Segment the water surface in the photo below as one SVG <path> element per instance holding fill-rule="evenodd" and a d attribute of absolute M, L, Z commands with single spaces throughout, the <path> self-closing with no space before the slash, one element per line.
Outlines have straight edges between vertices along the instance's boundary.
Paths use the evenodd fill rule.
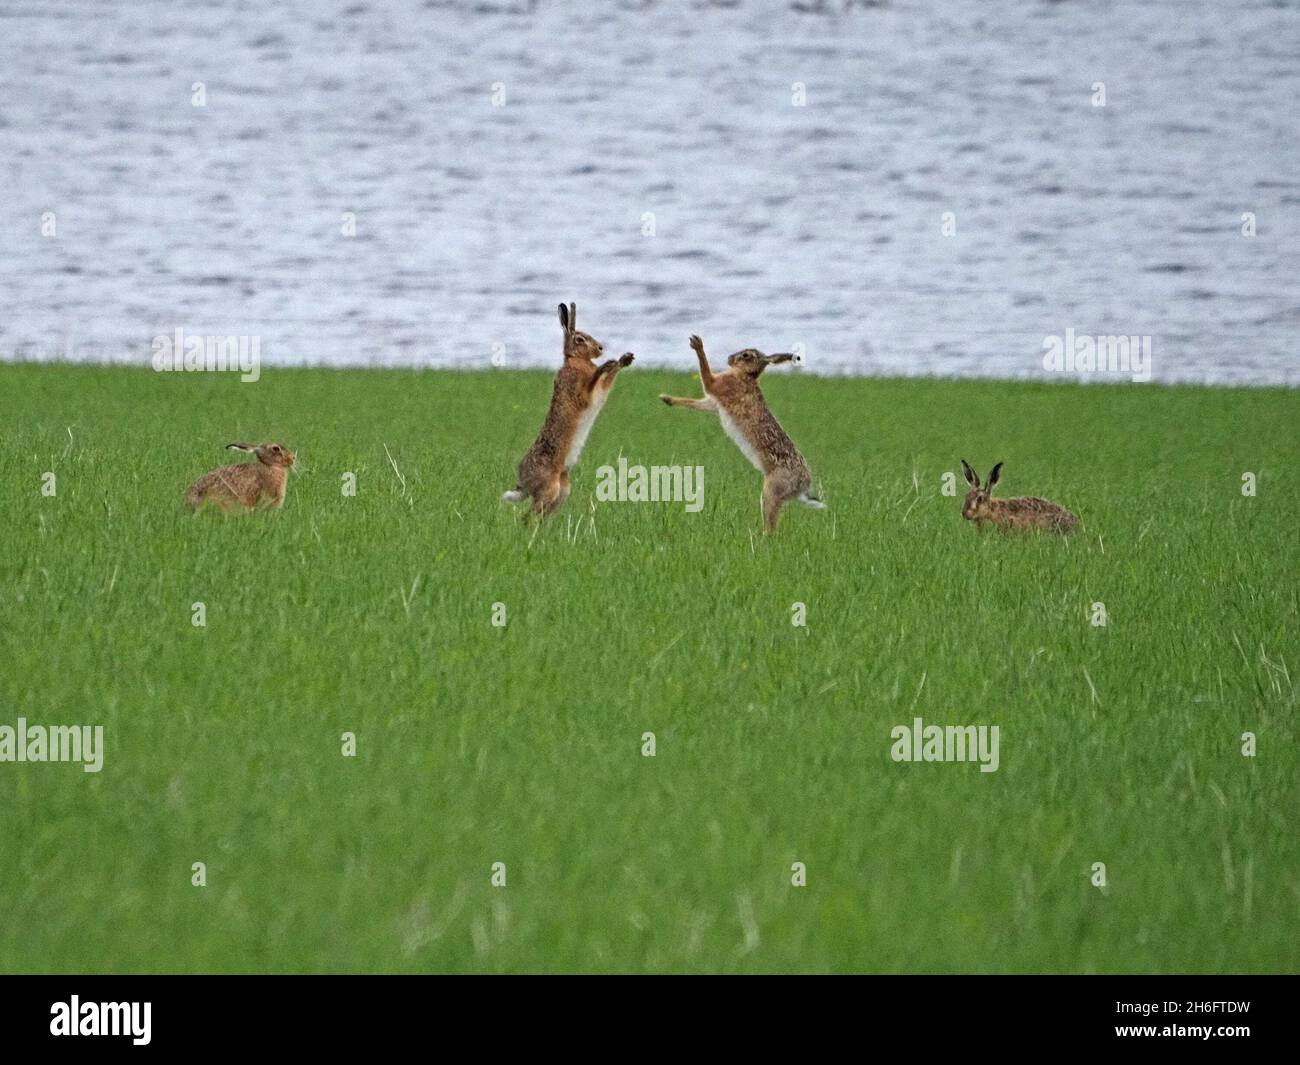
<path fill-rule="evenodd" d="M 780 0 L 740 0 L 734 4 L 385 2 L 52 4 L 17 1 L 0 13 L 0 146 L 3 150 L 0 358 L 89 358 L 148 363 L 156 335 L 257 336 L 267 365 L 551 366 L 560 353 L 557 301 L 577 300 L 581 327 L 646 365 L 691 366 L 687 335 L 698 331 L 718 355 L 745 346 L 803 350 L 807 372 L 1041 377 L 1045 337 L 1065 334 L 1151 336 L 1154 380 L 1299 385 L 1300 223 L 1300 11 L 1281 3 L 913 2 L 805 13 Z M 1257 236 L 1242 236 L 1243 212 L 1256 215 Z M 192 106 L 193 83 L 203 82 L 207 106 Z M 42 235 L 44 213 L 53 212 L 57 236 Z M 1106 106 L 1093 106 L 1096 82 L 1105 83 Z"/>

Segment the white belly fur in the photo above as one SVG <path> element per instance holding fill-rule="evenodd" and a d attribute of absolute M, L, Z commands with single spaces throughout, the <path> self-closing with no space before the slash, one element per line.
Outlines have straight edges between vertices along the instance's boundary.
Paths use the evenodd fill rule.
<path fill-rule="evenodd" d="M 608 395 L 608 390 L 598 387 L 592 396 L 590 404 L 580 417 L 565 460 L 566 469 L 576 465 L 597 417 Z"/>
<path fill-rule="evenodd" d="M 752 443 L 745 435 L 740 427 L 719 404 L 718 411 L 721 424 L 725 432 L 733 441 L 742 453 L 759 471 L 763 473 L 763 467 L 758 454 Z"/>

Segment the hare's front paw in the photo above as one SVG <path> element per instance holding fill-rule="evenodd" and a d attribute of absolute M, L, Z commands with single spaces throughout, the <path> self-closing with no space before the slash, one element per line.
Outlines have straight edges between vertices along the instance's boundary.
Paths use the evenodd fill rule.
<path fill-rule="evenodd" d="M 701 338 L 695 334 L 690 337 L 690 347 L 696 352 L 702 354 L 703 352 L 703 343 Z"/>
<path fill-rule="evenodd" d="M 633 353 L 628 352 L 623 354 L 618 361 L 618 365 L 621 367 L 627 367 L 633 363 L 635 357 Z"/>
<path fill-rule="evenodd" d="M 666 405 L 673 406 L 673 397 L 666 394 L 660 394 L 659 399 Z"/>

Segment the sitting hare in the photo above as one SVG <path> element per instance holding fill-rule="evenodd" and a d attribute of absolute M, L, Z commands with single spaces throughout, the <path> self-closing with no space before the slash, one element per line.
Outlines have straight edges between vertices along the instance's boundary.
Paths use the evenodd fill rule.
<path fill-rule="evenodd" d="M 225 511 L 236 505 L 251 509 L 264 497 L 276 508 L 283 505 L 288 469 L 296 460 L 296 455 L 279 443 L 258 444 L 230 443 L 228 448 L 255 454 L 257 461 L 227 465 L 203 475 L 188 488 L 185 499 L 190 508 L 196 510 L 206 503 L 213 503 Z"/>
<path fill-rule="evenodd" d="M 1006 499 L 991 499 L 992 488 L 999 482 L 1002 462 L 994 466 L 982 488 L 976 474 L 963 458 L 961 461 L 965 478 L 972 488 L 963 501 L 962 518 L 974 521 L 979 525 L 986 521 L 1003 528 L 1036 529 L 1066 533 L 1076 529 L 1079 520 L 1072 512 L 1057 504 L 1038 497 L 1022 497 Z"/>
<path fill-rule="evenodd" d="M 555 378 L 550 408 L 540 434 L 519 465 L 517 487 L 503 494 L 502 499 L 516 504 L 531 497 L 533 514 L 548 517 L 560 508 L 570 493 L 569 469 L 576 464 L 596 419 L 608 396 L 618 372 L 635 361 L 632 353 L 596 364 L 604 346 L 588 334 L 576 330 L 576 304 L 559 304 L 559 317 L 563 332 L 563 364 Z"/>

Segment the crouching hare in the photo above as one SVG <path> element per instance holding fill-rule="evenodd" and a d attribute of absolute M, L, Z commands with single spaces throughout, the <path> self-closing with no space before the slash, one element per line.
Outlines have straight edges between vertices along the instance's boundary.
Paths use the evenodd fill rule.
<path fill-rule="evenodd" d="M 296 461 L 296 455 L 279 443 L 256 444 L 230 443 L 227 448 L 255 454 L 257 461 L 227 465 L 203 475 L 188 488 L 185 497 L 189 508 L 196 510 L 206 503 L 212 503 L 224 510 L 239 507 L 251 509 L 262 499 L 267 499 L 273 507 L 283 506 L 288 470 Z"/>
<path fill-rule="evenodd" d="M 504 493 L 502 499 L 513 504 L 532 498 L 532 513 L 545 517 L 557 512 L 570 494 L 569 469 L 576 464 L 597 417 L 607 398 L 619 371 L 632 364 L 635 356 L 631 353 L 596 364 L 604 346 L 588 334 L 576 330 L 576 304 L 559 304 L 559 318 L 563 333 L 563 365 L 556 374 L 550 407 L 541 432 L 520 463 L 516 488 Z"/>
<path fill-rule="evenodd" d="M 661 395 L 660 399 L 669 405 L 717 413 L 724 430 L 743 454 L 763 475 L 761 506 L 768 530 L 775 531 L 780 510 L 788 501 L 795 500 L 822 510 L 826 505 L 810 493 L 812 481 L 809 467 L 798 449 L 769 409 L 758 383 L 758 378 L 768 366 L 793 361 L 794 355 L 787 353 L 768 355 L 754 349 L 746 349 L 727 357 L 728 369 L 718 375 L 712 372 L 700 338 L 692 335 L 690 343 L 698 358 L 705 397 L 697 400 Z"/>
<path fill-rule="evenodd" d="M 1068 533 L 1076 528 L 1079 520 L 1076 515 L 1058 504 L 1036 497 L 1022 497 L 1006 499 L 991 499 L 992 488 L 999 482 L 1003 462 L 999 462 L 988 475 L 987 482 L 982 488 L 978 477 L 964 459 L 961 460 L 965 478 L 971 487 L 963 502 L 962 513 L 964 519 L 975 521 L 979 527 L 986 521 L 1003 528 L 1016 529 L 1032 529 Z"/>

